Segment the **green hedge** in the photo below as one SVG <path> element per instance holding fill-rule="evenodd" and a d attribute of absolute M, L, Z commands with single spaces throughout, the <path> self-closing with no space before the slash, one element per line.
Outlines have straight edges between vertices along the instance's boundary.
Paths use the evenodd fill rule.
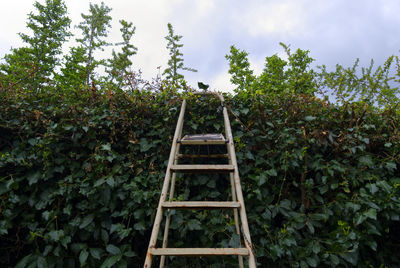
<path fill-rule="evenodd" d="M 182 98 L 189 100 L 185 133 L 218 132 L 223 128 L 218 101 L 201 100 L 198 96 L 176 94 L 165 90 L 159 92 L 139 91 L 130 93 L 120 92 L 99 92 L 88 94 L 41 93 L 35 96 L 1 91 L 0 108 L 0 266 L 76 267 L 80 266 L 99 267 L 142 267 L 147 247 L 167 163 L 171 143 Z M 400 174 L 400 151 L 399 116 L 393 111 L 380 111 L 360 103 L 338 106 L 327 104 L 317 99 L 304 96 L 270 97 L 262 95 L 248 95 L 244 93 L 226 97 L 229 109 L 250 228 L 259 267 L 353 267 L 398 267 L 400 262 Z M 170 239 L 173 246 L 197 245 L 202 246 L 236 246 L 239 240 L 234 234 L 233 217 L 230 212 L 209 211 L 193 213 L 189 211 L 174 214 Z M 229 198 L 223 187 L 229 187 L 222 178 L 202 175 L 194 180 L 178 180 L 177 199 L 191 198 L 195 200 Z M 170 258 L 168 267 L 233 267 L 237 261 L 233 258 L 212 259 Z M 218 260 L 218 265 L 207 265 Z"/>

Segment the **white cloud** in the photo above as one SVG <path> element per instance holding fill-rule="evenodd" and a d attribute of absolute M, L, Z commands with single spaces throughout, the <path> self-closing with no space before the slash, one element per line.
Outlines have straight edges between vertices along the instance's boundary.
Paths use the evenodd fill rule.
<path fill-rule="evenodd" d="M 268 1 L 254 4 L 249 4 L 247 9 L 243 17 L 243 23 L 250 34 L 254 36 L 270 34 L 296 35 L 303 26 L 305 21 L 304 14 L 304 1 Z"/>
<path fill-rule="evenodd" d="M 228 69 L 225 69 L 220 72 L 212 79 L 211 78 L 210 88 L 211 90 L 215 90 L 223 92 L 230 92 L 232 93 L 235 87 L 230 81 L 231 76 L 230 75 L 228 72 Z"/>

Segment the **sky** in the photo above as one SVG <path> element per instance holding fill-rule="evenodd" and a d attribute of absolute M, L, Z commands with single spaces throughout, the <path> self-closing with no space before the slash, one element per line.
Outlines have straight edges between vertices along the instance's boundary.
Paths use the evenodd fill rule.
<path fill-rule="evenodd" d="M 136 33 L 131 41 L 138 47 L 138 54 L 132 58 L 134 69 L 142 71 L 144 78 L 150 79 L 166 68 L 168 59 L 167 42 L 164 37 L 168 34 L 167 23 L 172 23 L 176 34 L 182 35 L 184 62 L 185 66 L 197 69 L 196 73 L 182 72 L 193 87 L 200 81 L 209 84 L 211 89 L 222 91 L 229 91 L 233 89 L 228 72 L 229 66 L 225 56 L 233 45 L 248 52 L 252 70 L 257 74 L 262 72 L 265 57 L 277 54 L 284 58 L 284 52 L 279 43 L 284 42 L 294 50 L 298 48 L 310 51 L 310 56 L 315 59 L 314 66 L 325 64 L 331 71 L 337 63 L 346 66 L 352 65 L 358 57 L 362 66 L 368 66 L 372 58 L 380 66 L 392 54 L 400 55 L 400 0 L 394 0 L 218 0 L 104 0 L 105 5 L 111 7 L 112 25 L 107 41 L 112 42 L 121 42 L 119 20 L 123 19 L 136 25 Z M 19 47 L 24 45 L 17 33 L 21 32 L 26 33 L 27 14 L 35 10 L 33 6 L 34 0 L 2 0 L 0 12 L 0 58 L 9 52 L 11 47 Z M 100 5 L 101 1 L 73 0 L 65 0 L 72 23 L 71 31 L 79 36 L 79 30 L 73 27 L 82 21 L 81 13 L 88 14 L 89 2 Z M 68 46 L 74 45 L 74 37 L 63 50 L 68 51 Z M 110 51 L 106 50 L 100 55 L 104 57 L 110 56 Z"/>

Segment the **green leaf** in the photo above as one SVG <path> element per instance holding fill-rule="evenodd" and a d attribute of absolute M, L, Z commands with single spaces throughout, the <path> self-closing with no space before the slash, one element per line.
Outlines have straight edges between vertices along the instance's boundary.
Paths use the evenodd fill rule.
<path fill-rule="evenodd" d="M 314 234 L 315 230 L 313 225 L 311 221 L 309 221 L 307 225 L 308 228 L 311 234 Z"/>
<path fill-rule="evenodd" d="M 101 231 L 101 240 L 102 238 L 103 242 L 108 243 L 109 239 L 109 235 L 107 231 L 103 229 Z"/>
<path fill-rule="evenodd" d="M 195 219 L 191 220 L 190 220 L 187 225 L 189 230 L 202 230 L 200 221 L 199 221 Z"/>
<path fill-rule="evenodd" d="M 93 213 L 88 215 L 84 218 L 83 219 L 80 225 L 79 226 L 80 229 L 82 229 L 88 226 L 93 220 L 95 215 Z"/>
<path fill-rule="evenodd" d="M 316 214 L 312 214 L 308 217 L 310 217 L 310 219 L 318 221 L 323 220 L 327 220 L 329 216 L 327 214 L 323 214 L 315 213 Z"/>
<path fill-rule="evenodd" d="M 340 263 L 340 259 L 335 255 L 334 254 L 330 254 L 329 256 L 331 263 L 335 266 L 339 264 Z"/>
<path fill-rule="evenodd" d="M 376 221 L 377 217 L 377 213 L 376 209 L 371 208 L 369 209 L 364 213 L 363 214 L 363 215 L 368 218 L 375 219 Z"/>
<path fill-rule="evenodd" d="M 35 173 L 29 175 L 28 177 L 28 181 L 29 185 L 31 185 L 37 182 L 38 182 L 39 178 L 40 180 L 41 175 L 40 171 L 36 171 Z"/>
<path fill-rule="evenodd" d="M 389 161 L 391 162 L 387 162 L 385 165 L 386 168 L 390 171 L 395 171 L 393 170 L 397 169 L 397 167 L 396 163 Z"/>
<path fill-rule="evenodd" d="M 310 257 L 306 259 L 307 263 L 312 267 L 317 267 L 318 263 L 318 262 L 315 258 L 311 257 Z"/>
<path fill-rule="evenodd" d="M 145 231 L 146 229 L 145 225 L 143 221 L 142 221 L 135 223 L 133 227 L 135 229 L 133 230 L 141 231 Z"/>
<path fill-rule="evenodd" d="M 106 181 L 109 186 L 112 187 L 115 185 L 115 181 L 113 177 L 108 177 Z"/>
<path fill-rule="evenodd" d="M 378 181 L 376 184 L 381 188 L 387 193 L 391 193 L 392 189 L 392 185 L 391 187 L 386 181 L 382 180 L 383 181 Z"/>
<path fill-rule="evenodd" d="M 368 167 L 372 167 L 373 166 L 373 162 L 372 158 L 368 155 L 364 155 L 366 156 L 362 156 L 359 158 L 359 162 L 363 165 Z"/>
<path fill-rule="evenodd" d="M 91 255 L 94 259 L 98 259 L 98 261 L 101 257 L 102 252 L 103 250 L 99 248 L 90 248 L 89 250 Z"/>
<path fill-rule="evenodd" d="M 249 108 L 245 107 L 241 109 L 240 112 L 245 115 L 247 115 L 249 111 Z"/>
<path fill-rule="evenodd" d="M 48 234 L 51 239 L 56 242 L 60 240 L 64 235 L 64 230 L 53 230 L 48 233 Z"/>
<path fill-rule="evenodd" d="M 140 146 L 140 151 L 143 152 L 147 152 L 149 149 L 153 147 L 154 146 L 150 143 L 148 143 L 146 138 L 140 138 L 139 142 Z"/>
<path fill-rule="evenodd" d="M 86 249 L 83 249 L 80 253 L 79 257 L 80 265 L 83 266 L 85 265 L 89 254 Z"/>
<path fill-rule="evenodd" d="M 312 121 L 316 119 L 316 117 L 314 116 L 308 116 L 304 117 L 304 120 L 307 121 Z"/>
<path fill-rule="evenodd" d="M 127 257 L 131 257 L 129 258 L 137 256 L 137 254 L 135 252 L 131 251 L 127 251 L 126 253 L 125 251 L 123 255 Z"/>
<path fill-rule="evenodd" d="M 277 176 L 277 171 L 276 170 L 272 168 L 272 169 L 267 170 L 266 173 L 270 176 Z"/>
<path fill-rule="evenodd" d="M 121 252 L 119 248 L 114 245 L 111 244 L 107 245 L 106 250 L 106 251 L 114 255 L 120 254 Z"/>
<path fill-rule="evenodd" d="M 261 173 L 258 180 L 258 186 L 262 186 L 267 181 L 266 178 L 267 178 L 264 173 Z"/>
<path fill-rule="evenodd" d="M 104 144 L 101 146 L 102 150 L 109 151 L 111 151 L 111 144 L 109 143 L 105 144 Z"/>
<path fill-rule="evenodd" d="M 23 268 L 27 267 L 29 262 L 31 261 L 32 257 L 32 253 L 24 257 L 19 261 L 15 267 L 18 268 Z"/>
<path fill-rule="evenodd" d="M 101 185 L 106 181 L 104 180 L 106 179 L 103 178 L 99 179 L 95 182 L 93 186 L 96 187 L 100 186 Z"/>
<path fill-rule="evenodd" d="M 347 252 L 349 253 L 345 253 L 341 254 L 341 257 L 353 265 L 356 266 L 358 261 L 358 253 L 356 252 Z"/>
<path fill-rule="evenodd" d="M 121 259 L 121 255 L 117 255 L 109 257 L 102 263 L 101 268 L 110 268 L 115 264 Z"/>
<path fill-rule="evenodd" d="M 37 259 L 37 267 L 40 268 L 47 268 L 48 266 L 47 260 L 44 257 L 40 256 Z"/>

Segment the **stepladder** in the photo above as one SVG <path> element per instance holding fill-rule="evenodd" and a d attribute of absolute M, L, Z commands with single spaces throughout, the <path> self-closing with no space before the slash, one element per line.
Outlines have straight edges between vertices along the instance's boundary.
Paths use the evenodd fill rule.
<path fill-rule="evenodd" d="M 237 256 L 237 267 L 256 267 L 255 252 L 251 241 L 250 232 L 244 201 L 233 137 L 227 109 L 223 96 L 213 92 L 197 92 L 196 95 L 201 95 L 205 98 L 214 97 L 218 98 L 221 103 L 224 133 L 218 133 L 186 134 L 182 137 L 185 113 L 187 102 L 185 98 L 182 103 L 172 143 L 164 180 L 147 251 L 144 266 L 146 268 L 154 267 L 159 262 L 158 267 L 168 267 L 168 256 L 183 257 L 191 256 L 203 258 L 212 255 L 214 261 L 217 257 L 230 256 Z M 184 210 L 191 212 L 199 210 L 211 210 L 233 210 L 234 229 L 240 245 L 233 247 L 168 247 L 168 238 L 171 225 L 175 219 L 171 211 Z M 227 188 L 230 188 L 229 200 L 206 200 L 202 201 L 176 200 L 174 196 L 175 192 L 177 179 L 182 174 L 225 174 L 228 178 Z M 188 154 L 184 147 L 195 147 L 207 147 L 207 150 Z M 215 153 L 210 147 L 223 147 L 227 148 L 221 153 Z M 202 159 L 201 163 L 187 163 L 186 159 Z M 220 158 L 226 159 L 218 163 L 211 160 Z M 160 238 L 160 229 L 164 229 L 162 242 Z"/>

